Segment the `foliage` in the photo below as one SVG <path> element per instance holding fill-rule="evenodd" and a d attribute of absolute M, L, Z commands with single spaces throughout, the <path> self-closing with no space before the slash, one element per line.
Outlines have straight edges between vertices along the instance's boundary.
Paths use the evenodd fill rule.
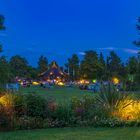
<path fill-rule="evenodd" d="M 113 77 L 114 76 L 120 76 L 119 73 L 122 65 L 121 64 L 121 60 L 119 56 L 113 51 L 111 51 L 109 56 L 107 58 L 107 69 L 108 77 L 109 79 Z"/>
<path fill-rule="evenodd" d="M 85 95 L 84 96 L 80 98 L 76 97 L 73 97 L 71 100 L 71 104 L 73 109 L 75 109 L 79 107 L 83 107 L 85 109 L 89 109 L 95 102 L 95 98 L 91 96 Z"/>
<path fill-rule="evenodd" d="M 42 56 L 40 56 L 38 63 L 38 69 L 39 73 L 46 72 L 44 71 L 48 70 L 48 61 L 46 57 Z"/>
<path fill-rule="evenodd" d="M 121 109 L 122 109 L 130 105 L 133 101 L 132 99 L 131 101 L 131 96 L 126 94 L 127 93 L 122 93 L 118 92 L 114 86 L 110 84 L 107 86 L 102 86 L 101 91 L 96 98 L 97 102 L 97 105 L 101 106 L 106 110 L 110 112 L 110 114 L 111 116 L 113 112 L 119 109 L 120 109 L 120 103 L 121 105 Z"/>
<path fill-rule="evenodd" d="M 2 46 L 0 43 L 0 53 L 3 51 Z"/>
<path fill-rule="evenodd" d="M 100 80 L 106 80 L 107 79 L 106 76 L 106 72 L 107 68 L 106 70 L 107 66 L 106 68 L 106 63 L 103 56 L 102 52 L 101 51 L 99 58 L 98 57 L 100 65 L 98 72 L 97 71 L 98 75 L 97 78 Z"/>
<path fill-rule="evenodd" d="M 10 81 L 13 77 L 13 76 L 11 72 L 10 67 L 5 57 L 3 56 L 4 57 L 0 57 L 0 84 L 3 85 Z"/>
<path fill-rule="evenodd" d="M 96 98 L 91 96 L 82 96 L 81 98 L 73 97 L 70 102 L 58 102 L 53 98 L 48 98 L 46 99 L 41 96 L 34 94 L 23 94 L 25 95 L 17 94 L 13 94 L 9 93 L 4 95 L 0 98 L 0 109 L 1 117 L 0 115 L 1 125 L 1 129 L 9 127 L 15 129 L 33 129 L 37 128 L 56 127 L 65 127 L 72 126 L 70 127 L 81 126 L 106 127 L 114 127 L 131 126 L 140 125 L 139 121 L 140 119 L 140 103 L 129 96 L 122 93 L 117 93 L 114 87 L 103 87 L 101 92 Z"/>
<path fill-rule="evenodd" d="M 3 15 L 0 15 L 0 30 L 5 30 L 6 27 L 4 25 L 4 21 L 5 19 Z"/>
<path fill-rule="evenodd" d="M 124 99 L 126 100 L 121 100 L 123 101 L 119 102 L 116 112 L 115 110 L 113 114 L 115 118 L 116 117 L 117 117 L 123 120 L 135 120 L 135 121 L 140 119 L 140 102 L 138 101 L 134 101 L 132 98 L 131 100 L 129 99 L 130 100 Z"/>
<path fill-rule="evenodd" d="M 17 55 L 15 56 L 14 56 L 11 58 L 9 64 L 10 62 L 10 66 L 12 70 L 12 73 L 15 75 L 13 76 L 26 77 L 26 74 L 28 73 L 27 69 L 28 71 L 28 63 L 26 59 L 18 55 Z"/>
<path fill-rule="evenodd" d="M 8 63 L 5 57 L 3 56 L 1 56 L 0 59 L 0 89 L 4 89 L 6 83 L 12 79 L 12 74 Z M 0 30 L 5 30 L 6 27 L 4 25 L 4 20 L 5 20 L 4 16 L 0 15 Z M 3 51 L 2 46 L 0 43 L 0 53 Z"/>
<path fill-rule="evenodd" d="M 90 80 L 95 79 L 97 78 L 97 74 L 99 69 L 100 69 L 101 66 L 98 60 L 98 56 L 96 52 L 94 51 L 86 51 L 84 57 L 83 61 L 81 63 L 80 68 L 81 74 L 81 78 L 90 79 Z"/>
<path fill-rule="evenodd" d="M 25 98 L 26 106 L 27 107 L 26 110 L 27 116 L 34 117 L 44 117 L 45 116 L 46 108 L 46 100 L 42 97 L 38 95 L 33 94 L 29 94 L 25 96 L 26 100 Z"/>
<path fill-rule="evenodd" d="M 13 100 L 13 105 L 16 118 L 17 117 L 24 116 L 26 113 L 26 107 L 25 96 L 20 94 L 20 93 L 16 94 L 15 93 Z"/>
<path fill-rule="evenodd" d="M 79 73 L 80 75 L 79 70 L 79 59 L 77 55 L 75 54 L 73 54 L 71 58 L 68 59 L 68 63 L 65 65 L 67 68 L 67 70 L 66 70 L 69 74 L 69 78 L 74 81 L 74 80 L 78 80 L 79 78 Z"/>
<path fill-rule="evenodd" d="M 135 75 L 137 71 L 138 63 L 138 59 L 135 57 L 130 57 L 127 63 L 127 65 L 128 73 L 132 75 Z"/>
<path fill-rule="evenodd" d="M 140 83 L 140 71 L 139 73 L 140 69 L 140 56 L 137 57 L 131 57 L 128 59 L 127 66 L 127 71 L 128 75 L 127 82 L 127 89 L 130 90 L 135 91 L 133 90 L 138 90 L 140 89 L 136 87 L 139 87 Z"/>
<path fill-rule="evenodd" d="M 37 129 L 45 127 L 44 126 L 44 120 L 42 118 L 38 117 L 33 117 L 23 116 L 18 118 L 17 117 L 16 128 L 19 129 Z"/>
<path fill-rule="evenodd" d="M 136 25 L 137 30 L 140 31 L 140 16 L 138 19 L 138 23 Z M 138 46 L 140 46 L 140 40 L 136 41 L 133 42 L 133 43 Z"/>
<path fill-rule="evenodd" d="M 10 120 L 5 110 L 4 106 L 0 103 L 0 130 L 3 130 L 4 128 L 8 128 L 9 124 L 10 124 Z"/>

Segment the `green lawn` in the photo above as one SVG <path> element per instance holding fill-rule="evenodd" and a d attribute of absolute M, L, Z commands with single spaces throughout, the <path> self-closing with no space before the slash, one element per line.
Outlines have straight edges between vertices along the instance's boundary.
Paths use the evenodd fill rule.
<path fill-rule="evenodd" d="M 131 127 L 133 128 L 71 128 L 53 129 L 46 129 L 38 130 L 24 131 L 6 132 L 1 132 L 0 135 L 0 140 L 140 140 L 140 130 L 139 128 L 135 128 Z"/>
<path fill-rule="evenodd" d="M 33 87 L 21 88 L 20 92 L 23 93 L 32 93 L 41 95 L 46 98 L 49 97 L 54 97 L 57 99 L 55 100 L 62 101 L 66 101 L 72 97 L 80 97 L 84 95 L 89 95 L 93 96 L 96 94 L 92 92 L 94 91 L 82 90 L 78 89 L 80 88 L 63 87 L 54 87 L 50 89 L 45 89 L 41 87 L 37 86 L 35 86 Z"/>
<path fill-rule="evenodd" d="M 29 94 L 27 93 L 32 93 L 40 95 L 46 98 L 48 97 L 52 97 L 56 98 L 57 101 L 67 101 L 72 97 L 80 97 L 84 95 L 89 95 L 94 96 L 98 94 L 96 93 L 92 92 L 94 91 L 83 90 L 79 90 L 81 89 L 74 87 L 76 88 L 68 87 L 54 87 L 49 89 L 45 89 L 39 86 L 33 86 L 31 87 L 21 88 L 20 91 L 22 93 Z M 131 92 L 129 93 L 134 93 L 134 95 L 136 98 L 140 98 L 140 92 Z"/>

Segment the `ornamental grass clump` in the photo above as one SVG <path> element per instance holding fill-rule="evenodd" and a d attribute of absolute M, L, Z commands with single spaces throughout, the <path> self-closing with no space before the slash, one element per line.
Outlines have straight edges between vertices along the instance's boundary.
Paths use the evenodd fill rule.
<path fill-rule="evenodd" d="M 121 111 L 125 109 L 129 106 L 134 103 L 134 101 L 132 97 L 132 95 L 124 93 L 122 93 L 116 90 L 115 86 L 111 84 L 106 85 L 108 86 L 102 86 L 100 93 L 98 94 L 96 98 L 96 102 L 97 106 L 104 108 L 108 113 L 109 117 L 120 117 L 119 115 L 120 109 Z"/>
<path fill-rule="evenodd" d="M 119 103 L 117 107 L 116 111 L 113 112 L 113 116 L 120 118 L 121 120 L 132 121 L 139 121 L 140 119 L 140 101 L 135 100 L 131 99 L 132 100 L 124 100 L 120 102 Z M 125 108 L 124 105 L 126 104 L 128 104 Z"/>

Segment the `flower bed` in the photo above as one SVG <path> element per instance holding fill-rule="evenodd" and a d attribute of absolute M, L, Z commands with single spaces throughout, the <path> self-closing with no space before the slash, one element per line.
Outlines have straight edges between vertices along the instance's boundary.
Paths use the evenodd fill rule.
<path fill-rule="evenodd" d="M 38 128 L 61 127 L 71 127 L 82 126 L 105 127 L 113 127 L 136 126 L 140 126 L 140 101 L 136 100 L 129 96 L 125 94 L 113 92 L 108 93 L 104 92 L 100 93 L 96 98 L 91 96 L 82 96 L 81 98 L 73 97 L 70 102 L 64 103 L 57 103 L 54 98 L 50 98 L 46 99 L 41 96 L 33 94 L 27 94 L 23 95 L 19 94 L 6 94 L 1 97 L 0 98 L 0 130 L 6 130 L 33 129 Z"/>

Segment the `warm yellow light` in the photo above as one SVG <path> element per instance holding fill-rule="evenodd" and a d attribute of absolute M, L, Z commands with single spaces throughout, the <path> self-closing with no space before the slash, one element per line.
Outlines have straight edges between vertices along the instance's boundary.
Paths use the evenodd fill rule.
<path fill-rule="evenodd" d="M 4 106 L 9 107 L 7 106 L 12 106 L 13 104 L 13 98 L 12 94 L 7 94 L 1 97 L 0 98 L 0 103 Z"/>
<path fill-rule="evenodd" d="M 62 82 L 61 82 L 56 83 L 60 86 L 63 86 L 66 85 Z"/>
<path fill-rule="evenodd" d="M 122 102 L 126 102 L 124 103 L 128 106 L 125 107 L 123 107 L 121 101 L 120 104 L 117 110 L 112 113 L 113 116 L 116 117 L 117 117 L 123 120 L 131 120 L 129 121 L 134 120 L 135 120 L 139 118 L 140 110 L 140 101 L 128 100 L 123 101 Z M 128 102 L 128 105 L 127 104 Z"/>
<path fill-rule="evenodd" d="M 80 83 L 83 84 L 84 84 L 84 80 L 80 80 Z"/>
<path fill-rule="evenodd" d="M 32 81 L 32 85 L 39 85 L 39 83 L 34 81 L 33 83 Z"/>
<path fill-rule="evenodd" d="M 116 84 L 118 84 L 120 82 L 118 78 L 116 77 L 113 78 L 113 83 Z"/>
<path fill-rule="evenodd" d="M 23 85 L 23 82 L 20 82 L 20 85 Z"/>
<path fill-rule="evenodd" d="M 21 82 L 21 79 L 18 79 L 18 82 Z"/>
<path fill-rule="evenodd" d="M 91 83 L 87 80 L 86 80 L 83 79 L 78 82 L 81 84 L 87 84 Z"/>

